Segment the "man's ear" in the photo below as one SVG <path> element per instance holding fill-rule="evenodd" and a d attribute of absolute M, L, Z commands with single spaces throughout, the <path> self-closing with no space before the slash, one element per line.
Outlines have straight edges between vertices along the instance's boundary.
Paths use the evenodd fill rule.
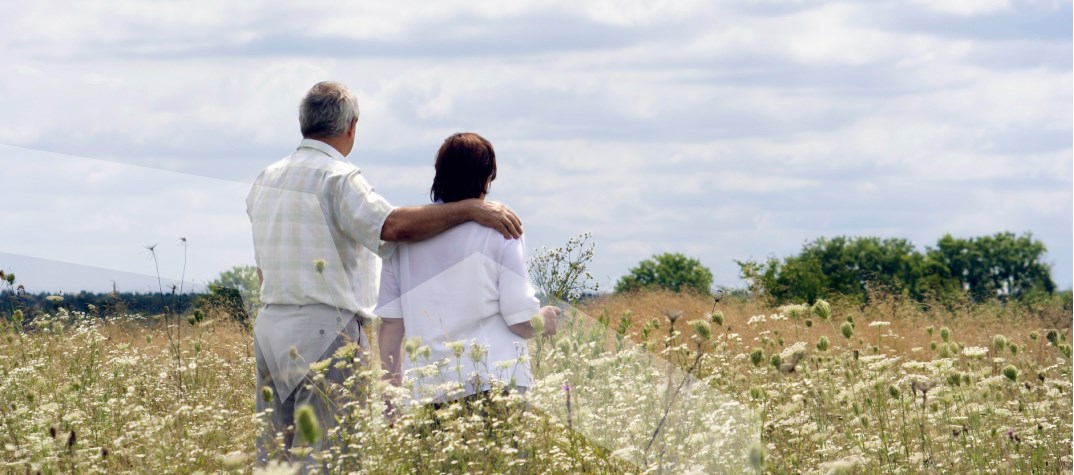
<path fill-rule="evenodd" d="M 353 117 L 348 133 L 348 134 L 353 136 L 356 132 L 356 126 L 358 119 L 357 117 Z"/>

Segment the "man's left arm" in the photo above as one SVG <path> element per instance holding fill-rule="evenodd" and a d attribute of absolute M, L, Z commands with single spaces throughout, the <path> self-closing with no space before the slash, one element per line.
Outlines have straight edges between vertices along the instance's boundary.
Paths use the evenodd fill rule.
<path fill-rule="evenodd" d="M 384 241 L 407 242 L 427 239 L 461 223 L 472 220 L 495 230 L 508 239 L 518 239 L 522 234 L 521 221 L 514 212 L 504 205 L 477 199 L 470 199 L 450 203 L 396 208 L 388 216 L 381 229 L 380 239 Z"/>
<path fill-rule="evenodd" d="M 451 203 L 397 208 L 392 207 L 383 197 L 376 193 L 360 173 L 355 172 L 343 178 L 339 185 L 329 187 L 334 191 L 338 190 L 332 199 L 339 226 L 361 244 L 383 258 L 389 257 L 395 248 L 390 242 L 406 242 L 427 239 L 466 221 L 474 221 L 498 231 L 506 238 L 516 238 L 522 235 L 521 221 L 511 210 L 502 204 L 476 199 L 469 199 Z"/>

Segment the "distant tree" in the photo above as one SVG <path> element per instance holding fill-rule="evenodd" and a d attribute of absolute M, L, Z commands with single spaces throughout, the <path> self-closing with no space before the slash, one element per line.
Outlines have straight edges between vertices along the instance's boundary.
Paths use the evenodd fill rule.
<path fill-rule="evenodd" d="M 945 298 L 950 296 L 967 294 L 975 300 L 1020 298 L 1030 292 L 1054 293 L 1055 285 L 1050 276 L 1050 267 L 1042 261 L 1045 253 L 1044 245 L 1027 234 L 1019 237 L 1010 232 L 963 240 L 944 235 L 935 246 L 920 253 L 910 241 L 896 238 L 856 237 L 820 238 L 805 245 L 800 253 L 781 260 L 773 257 L 761 262 L 751 260 L 738 262 L 742 276 L 755 294 L 763 293 L 776 302 L 810 301 L 838 294 L 862 302 L 869 298 L 870 290 L 881 290 L 921 300 L 931 297 Z"/>
<path fill-rule="evenodd" d="M 1020 298 L 1031 292 L 1054 293 L 1056 286 L 1050 275 L 1051 267 L 1043 261 L 1046 251 L 1044 244 L 1032 238 L 1030 232 L 1019 236 L 1009 232 L 1002 232 L 994 235 L 965 239 L 946 235 L 939 240 L 935 248 L 928 249 L 927 253 L 930 259 L 946 267 L 951 277 L 957 281 L 959 287 L 977 300 L 993 298 L 1007 299 Z"/>
<path fill-rule="evenodd" d="M 260 287 L 256 266 L 246 265 L 240 265 L 224 271 L 215 279 L 208 284 L 208 296 L 204 303 L 224 308 L 235 318 L 241 321 L 247 321 L 255 314 L 260 305 Z"/>
<path fill-rule="evenodd" d="M 642 261 L 625 276 L 618 281 L 615 287 L 615 292 L 624 292 L 659 287 L 677 292 L 684 291 L 693 291 L 701 293 L 710 293 L 713 280 L 712 272 L 705 267 L 696 259 L 688 257 L 680 253 L 663 253 Z"/>
<path fill-rule="evenodd" d="M 922 255 L 915 250 L 913 244 L 903 239 L 895 239 L 835 237 L 831 238 L 821 238 L 806 244 L 798 255 L 788 257 L 781 261 L 772 257 L 762 264 L 752 261 L 738 262 L 744 278 L 755 283 L 777 301 L 789 301 L 793 300 L 811 302 L 819 298 L 834 294 L 857 296 L 861 301 L 867 297 L 870 286 L 887 289 L 897 289 L 901 292 L 918 296 L 921 272 L 925 265 Z"/>

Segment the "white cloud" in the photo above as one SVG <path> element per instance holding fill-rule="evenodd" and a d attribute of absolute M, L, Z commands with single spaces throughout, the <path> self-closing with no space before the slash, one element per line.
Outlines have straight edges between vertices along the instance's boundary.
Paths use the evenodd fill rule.
<path fill-rule="evenodd" d="M 978 234 L 1030 230 L 1047 243 L 1057 264 L 1056 277 L 1064 286 L 1071 283 L 1071 89 L 1069 21 L 1069 5 L 1016 2 L 748 2 L 726 5 L 709 2 L 573 2 L 553 0 L 524 2 L 250 3 L 127 2 L 19 3 L 0 22 L 6 31 L 0 61 L 8 65 L 0 82 L 0 143 L 113 161 L 74 160 L 52 170 L 17 161 L 27 151 L 5 149 L 2 187 L 24 205 L 0 212 L 4 222 L 18 222 L 37 230 L 0 250 L 136 272 L 144 263 L 138 245 L 188 234 L 193 248 L 212 258 L 197 264 L 208 275 L 251 255 L 241 200 L 245 185 L 129 167 L 133 164 L 247 181 L 268 163 L 289 152 L 298 139 L 295 108 L 306 87 L 321 79 L 339 79 L 357 92 L 362 112 L 354 160 L 388 198 L 402 205 L 425 202 L 435 149 L 449 133 L 472 129 L 494 141 L 502 168 L 492 194 L 523 213 L 530 247 L 561 244 L 568 236 L 592 229 L 599 246 L 596 274 L 612 279 L 652 252 L 675 250 L 697 254 L 724 285 L 737 282 L 736 258 L 789 254 L 818 235 L 873 234 L 907 237 L 926 245 L 945 232 Z M 154 221 L 164 202 L 174 208 L 170 219 Z"/>
<path fill-rule="evenodd" d="M 969 15 L 992 14 L 1002 12 L 1007 10 L 1011 7 L 1010 0 L 913 0 L 914 3 L 936 11 L 961 15 Z"/>

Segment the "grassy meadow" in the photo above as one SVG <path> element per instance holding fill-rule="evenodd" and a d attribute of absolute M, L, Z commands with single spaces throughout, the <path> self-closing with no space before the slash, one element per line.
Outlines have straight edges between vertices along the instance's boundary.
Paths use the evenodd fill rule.
<path fill-rule="evenodd" d="M 391 422 L 384 416 L 384 397 L 395 398 L 400 408 L 404 396 L 377 382 L 379 375 L 355 358 L 356 375 L 343 388 L 355 394 L 332 430 L 317 421 L 299 431 L 335 438 L 337 445 L 317 459 L 337 473 L 1071 473 L 1072 391 L 1069 302 L 1058 299 L 1038 305 L 967 304 L 931 307 L 883 296 L 864 306 L 845 303 L 775 308 L 735 296 L 716 303 L 708 296 L 651 292 L 593 299 L 571 313 L 556 336 L 531 343 L 530 353 L 536 384 L 524 397 L 499 395 L 470 405 L 454 405 L 435 412 L 419 405 L 402 407 Z M 254 363 L 250 331 L 211 311 L 203 321 L 133 315 L 109 322 L 61 310 L 19 330 L 6 323 L 0 331 L 0 468 L 7 473 L 295 473 L 286 463 L 255 469 L 253 444 L 264 417 L 254 413 Z M 461 348 L 458 358 L 482 359 L 481 348 Z M 407 384 L 423 390 L 421 370 L 407 376 Z M 421 359 L 422 343 L 410 342 L 408 355 Z M 309 449 L 299 445 L 289 455 L 302 458 Z M 175 331 L 182 331 L 177 359 Z"/>

